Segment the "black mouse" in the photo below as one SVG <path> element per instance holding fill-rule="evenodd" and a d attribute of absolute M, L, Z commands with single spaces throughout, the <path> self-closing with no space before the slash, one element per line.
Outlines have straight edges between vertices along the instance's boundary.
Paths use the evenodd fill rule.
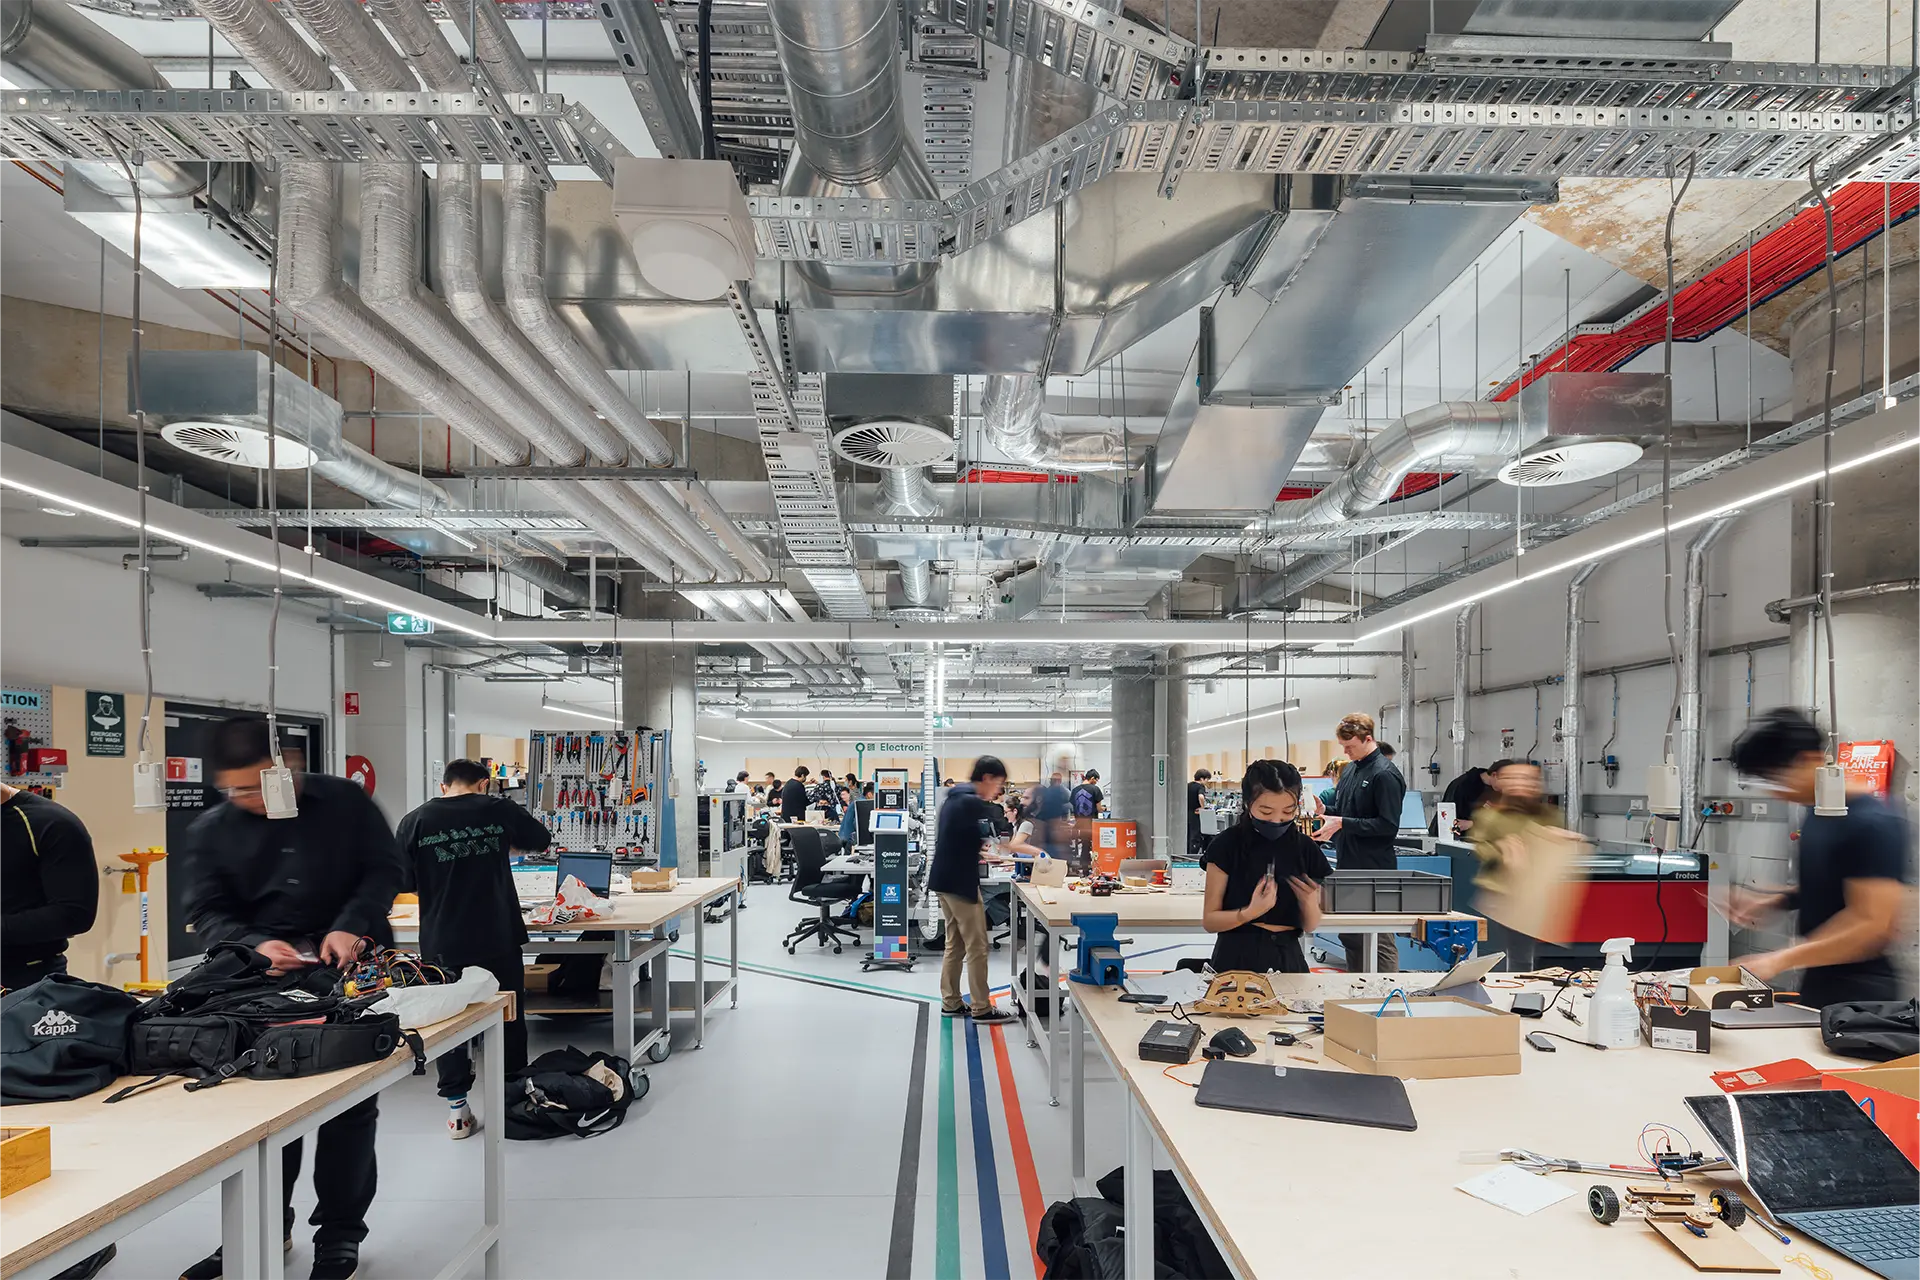
<path fill-rule="evenodd" d="M 1245 1057 L 1253 1055 L 1257 1047 L 1244 1031 L 1236 1027 L 1229 1027 L 1215 1033 L 1209 1040 L 1209 1046 L 1235 1057 Z"/>

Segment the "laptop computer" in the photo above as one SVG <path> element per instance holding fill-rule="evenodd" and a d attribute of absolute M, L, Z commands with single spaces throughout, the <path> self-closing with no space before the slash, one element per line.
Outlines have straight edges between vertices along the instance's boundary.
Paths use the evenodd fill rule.
<path fill-rule="evenodd" d="M 1686 1098 L 1686 1104 L 1760 1203 L 1772 1216 L 1889 1280 L 1920 1277 L 1920 1179 L 1914 1166 L 1843 1090 L 1808 1091 L 1750 1092 Z"/>
<path fill-rule="evenodd" d="M 1710 1025 L 1717 1029 L 1743 1029 L 1817 1027 L 1821 1025 L 1821 1010 L 1787 1003 L 1779 1003 L 1767 1007 L 1714 1009 L 1710 1014 Z"/>
<path fill-rule="evenodd" d="M 555 888 L 570 875 L 578 878 L 587 889 L 602 898 L 610 896 L 612 863 L 613 854 L 606 852 L 569 852 L 558 855 L 555 873 Z"/>
<path fill-rule="evenodd" d="M 1411 1131 L 1418 1127 L 1403 1081 L 1396 1077 L 1218 1060 L 1208 1062 L 1195 1098 L 1199 1106 L 1363 1126 Z"/>
<path fill-rule="evenodd" d="M 1487 1005 L 1492 1003 L 1483 983 L 1484 978 L 1505 960 L 1506 953 L 1501 950 L 1456 961 L 1436 982 L 1433 987 L 1423 992 L 1408 992 L 1411 997 L 1452 997 Z"/>

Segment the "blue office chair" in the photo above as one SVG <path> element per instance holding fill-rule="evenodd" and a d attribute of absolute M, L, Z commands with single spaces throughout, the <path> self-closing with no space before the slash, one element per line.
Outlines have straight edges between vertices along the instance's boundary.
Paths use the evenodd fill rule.
<path fill-rule="evenodd" d="M 860 879 L 852 877 L 825 878 L 823 867 L 829 855 L 821 832 L 808 828 L 796 828 L 790 831 L 796 863 L 794 878 L 789 899 L 816 907 L 818 915 L 804 919 L 782 941 L 792 955 L 801 941 L 812 936 L 822 948 L 831 944 L 836 954 L 842 952 L 841 939 L 860 945 L 859 935 L 831 917 L 833 906 L 852 900 L 862 891 Z"/>

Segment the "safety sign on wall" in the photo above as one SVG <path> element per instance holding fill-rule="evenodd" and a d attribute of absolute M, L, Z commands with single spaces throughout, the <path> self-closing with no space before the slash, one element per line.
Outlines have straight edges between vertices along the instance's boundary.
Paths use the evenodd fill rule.
<path fill-rule="evenodd" d="M 126 753 L 126 730 L 125 697 L 119 693 L 87 691 L 85 695 L 86 717 L 86 755 L 98 757 L 123 757 Z"/>

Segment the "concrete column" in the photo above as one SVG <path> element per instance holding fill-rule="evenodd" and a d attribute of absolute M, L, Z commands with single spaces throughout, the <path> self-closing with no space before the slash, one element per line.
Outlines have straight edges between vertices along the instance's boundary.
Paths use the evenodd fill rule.
<path fill-rule="evenodd" d="M 645 644 L 626 646 L 622 652 L 622 718 L 624 726 L 666 730 L 670 735 L 667 798 L 673 805 L 674 849 L 679 867 L 692 868 L 697 862 L 696 766 L 699 752 L 694 732 L 697 714 L 695 644 Z M 622 617 L 657 620 L 692 620 L 700 616 L 695 608 L 676 594 L 642 590 L 643 575 L 627 574 L 621 588 Z"/>
<path fill-rule="evenodd" d="M 1185 646 L 1173 646 L 1155 674 L 1114 679 L 1110 793 L 1116 818 L 1138 822 L 1140 856 L 1174 856 L 1184 851 L 1185 829 L 1184 789 L 1188 774 L 1188 692 L 1181 663 L 1185 656 Z M 1164 848 L 1154 842 L 1158 836 L 1166 837 Z"/>
<path fill-rule="evenodd" d="M 344 637 L 342 692 L 358 693 L 360 714 L 342 717 L 344 753 L 365 756 L 373 765 L 376 782 L 373 798 L 393 823 L 433 794 L 437 778 L 428 775 L 445 762 L 422 752 L 423 735 L 429 732 L 421 679 L 428 662 L 426 650 L 408 650 L 399 638 L 368 633 L 350 633 Z"/>

